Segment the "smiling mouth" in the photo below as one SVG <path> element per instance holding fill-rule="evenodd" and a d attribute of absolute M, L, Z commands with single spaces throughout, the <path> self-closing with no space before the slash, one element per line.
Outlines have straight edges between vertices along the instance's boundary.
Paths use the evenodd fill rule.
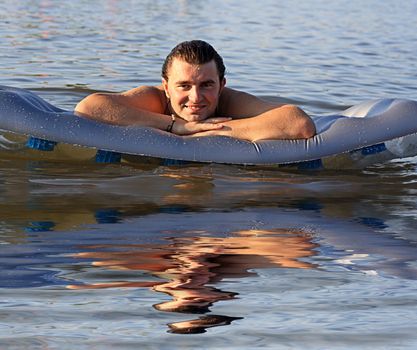
<path fill-rule="evenodd" d="M 190 111 L 194 113 L 197 113 L 202 111 L 205 107 L 204 105 L 185 105 L 186 108 Z"/>

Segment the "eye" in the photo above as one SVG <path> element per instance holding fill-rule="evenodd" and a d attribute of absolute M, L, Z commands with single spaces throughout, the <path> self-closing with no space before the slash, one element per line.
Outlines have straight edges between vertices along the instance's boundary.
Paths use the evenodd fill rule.
<path fill-rule="evenodd" d="M 208 82 L 204 82 L 202 85 L 202 87 L 207 88 L 211 88 L 215 86 L 215 83 L 210 81 Z"/>
<path fill-rule="evenodd" d="M 191 86 L 192 85 L 186 84 L 178 84 L 177 87 L 178 88 L 182 90 L 189 90 Z"/>

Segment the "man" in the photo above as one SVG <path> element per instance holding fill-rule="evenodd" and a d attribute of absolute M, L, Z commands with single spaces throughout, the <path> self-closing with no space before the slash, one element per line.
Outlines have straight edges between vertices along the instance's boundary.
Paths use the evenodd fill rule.
<path fill-rule="evenodd" d="M 296 106 L 283 104 L 275 104 L 264 101 L 250 94 L 225 87 L 225 67 L 222 59 L 212 46 L 203 41 L 195 40 L 178 44 L 166 58 L 162 70 L 162 86 L 141 86 L 122 93 L 96 93 L 86 97 L 76 107 L 75 111 L 78 115 L 117 125 L 132 125 L 152 127 L 179 135 L 201 136 L 216 135 L 223 135 L 250 141 L 265 139 L 304 139 L 315 135 L 315 125 L 306 113 Z"/>

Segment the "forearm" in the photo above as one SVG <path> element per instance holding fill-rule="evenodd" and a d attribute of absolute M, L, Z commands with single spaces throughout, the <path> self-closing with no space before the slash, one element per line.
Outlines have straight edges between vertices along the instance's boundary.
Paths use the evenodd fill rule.
<path fill-rule="evenodd" d="M 171 116 L 163 114 L 132 107 L 126 104 L 118 103 L 117 97 L 111 97 L 105 94 L 94 94 L 87 97 L 77 104 L 75 111 L 76 114 L 87 118 L 115 125 L 128 126 L 128 125 L 153 127 L 158 129 L 165 130 L 171 123 Z"/>
<path fill-rule="evenodd" d="M 290 105 L 286 105 L 281 107 L 267 111 L 257 116 L 245 119 L 232 120 L 224 123 L 225 127 L 218 133 L 229 136 L 250 141 L 266 139 L 306 139 L 315 135 L 315 127 L 313 122 L 309 116 L 298 107 Z"/>

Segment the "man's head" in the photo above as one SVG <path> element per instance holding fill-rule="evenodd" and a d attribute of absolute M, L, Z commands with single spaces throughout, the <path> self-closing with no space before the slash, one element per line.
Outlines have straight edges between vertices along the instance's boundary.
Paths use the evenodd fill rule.
<path fill-rule="evenodd" d="M 196 40 L 194 41 L 184 42 L 176 46 L 167 57 L 162 68 L 162 81 L 166 96 L 169 100 L 171 111 L 180 117 L 188 121 L 201 121 L 215 114 L 221 92 L 225 84 L 225 68 L 222 59 L 212 46 L 203 41 Z"/>
<path fill-rule="evenodd" d="M 162 77 L 166 80 L 168 80 L 169 72 L 170 67 L 174 59 L 178 59 L 186 62 L 193 65 L 201 65 L 209 62 L 214 60 L 217 68 L 219 77 L 219 81 L 223 81 L 225 74 L 225 67 L 222 58 L 212 46 L 206 42 L 201 40 L 194 40 L 190 41 L 186 41 L 179 44 L 173 48 L 166 58 L 162 67 Z"/>

